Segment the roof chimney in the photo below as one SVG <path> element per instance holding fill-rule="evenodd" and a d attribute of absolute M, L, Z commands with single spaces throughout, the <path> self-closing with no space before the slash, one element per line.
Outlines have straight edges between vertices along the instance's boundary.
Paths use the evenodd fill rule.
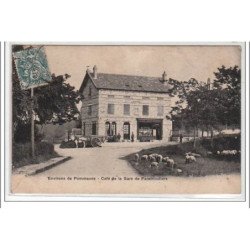
<path fill-rule="evenodd" d="M 94 79 L 97 79 L 97 66 L 95 64 L 93 68 L 93 73 Z"/>
<path fill-rule="evenodd" d="M 167 75 L 165 71 L 164 71 L 162 75 L 162 81 L 163 83 L 167 82 Z"/>

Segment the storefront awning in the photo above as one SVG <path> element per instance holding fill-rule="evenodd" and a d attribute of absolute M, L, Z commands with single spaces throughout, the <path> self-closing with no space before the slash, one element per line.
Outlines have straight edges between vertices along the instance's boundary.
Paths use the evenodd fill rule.
<path fill-rule="evenodd" d="M 141 123 L 162 123 L 163 119 L 159 119 L 147 118 L 137 118 L 137 121 Z"/>

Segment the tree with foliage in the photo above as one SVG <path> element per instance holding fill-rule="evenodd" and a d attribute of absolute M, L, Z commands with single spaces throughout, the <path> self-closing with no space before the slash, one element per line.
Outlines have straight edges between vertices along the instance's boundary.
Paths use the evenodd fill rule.
<path fill-rule="evenodd" d="M 77 105 L 83 97 L 76 89 L 67 82 L 70 77 L 68 74 L 56 76 L 52 73 L 52 80 L 46 85 L 34 89 L 34 97 L 31 101 L 31 94 L 30 90 L 25 90 L 21 89 L 16 70 L 14 60 L 13 58 L 12 67 L 13 67 L 12 74 L 13 113 L 13 139 L 18 138 L 17 133 L 20 133 L 21 127 L 27 136 L 22 136 L 22 140 L 30 140 L 30 124 L 32 112 L 31 108 L 31 104 L 33 101 L 33 107 L 35 115 L 35 124 L 57 123 L 61 124 L 72 120 L 76 120 L 79 115 Z M 13 52 L 24 50 L 23 46 L 13 46 Z"/>
<path fill-rule="evenodd" d="M 170 91 L 170 95 L 175 97 L 177 100 L 174 107 L 172 107 L 170 119 L 179 121 L 183 124 L 193 128 L 194 132 L 194 143 L 195 141 L 196 133 L 200 128 L 203 132 L 204 129 L 211 131 L 211 136 L 213 136 L 213 129 L 218 129 L 218 126 L 222 124 L 240 124 L 240 71 L 238 67 L 231 68 L 225 68 L 223 65 L 215 74 L 214 86 L 212 89 L 205 83 L 199 82 L 195 79 L 191 79 L 187 82 L 179 82 L 175 80 L 170 80 L 169 82 L 172 87 Z"/>
<path fill-rule="evenodd" d="M 79 112 L 76 105 L 79 103 L 82 97 L 79 92 L 80 91 L 75 91 L 75 87 L 71 86 L 70 84 L 66 82 L 70 76 L 66 74 L 64 76 L 60 75 L 61 76 L 56 76 L 52 73 L 52 81 L 48 85 L 38 88 L 34 89 L 34 110 L 37 117 L 37 123 L 42 124 L 50 122 L 57 123 L 63 123 L 68 122 L 72 120 L 76 120 L 79 115 Z"/>
<path fill-rule="evenodd" d="M 222 104 L 224 104 L 224 107 L 223 124 L 240 126 L 241 110 L 241 71 L 238 66 L 231 67 L 227 68 L 224 66 L 220 67 L 222 68 L 218 68 L 218 72 L 213 73 L 215 74 L 214 87 L 218 89 L 223 91 L 225 96 L 226 96 L 226 101 Z"/>

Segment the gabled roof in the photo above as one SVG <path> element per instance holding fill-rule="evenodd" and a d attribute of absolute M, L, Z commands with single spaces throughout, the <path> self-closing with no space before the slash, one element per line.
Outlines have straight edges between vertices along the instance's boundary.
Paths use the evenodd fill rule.
<path fill-rule="evenodd" d="M 94 85 L 97 89 L 115 90 L 130 91 L 150 92 L 161 93 L 168 93 L 170 87 L 167 83 L 163 83 L 160 78 L 154 77 L 140 76 L 124 75 L 114 74 L 98 73 L 97 78 L 98 79 L 94 79 L 93 73 L 88 72 L 87 71 L 79 91 L 82 92 L 84 88 L 88 78 L 90 78 Z"/>

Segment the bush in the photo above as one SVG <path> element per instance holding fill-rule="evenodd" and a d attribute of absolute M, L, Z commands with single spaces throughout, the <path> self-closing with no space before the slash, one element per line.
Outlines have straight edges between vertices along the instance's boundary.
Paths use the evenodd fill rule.
<path fill-rule="evenodd" d="M 31 138 L 31 124 L 29 123 L 25 124 L 19 123 L 21 124 L 18 124 L 15 130 L 14 135 L 14 139 L 15 143 L 25 143 L 25 144 L 30 142 Z M 34 131 L 35 135 L 35 139 L 37 142 L 41 140 L 43 136 L 39 131 L 38 127 L 35 124 Z"/>
<path fill-rule="evenodd" d="M 50 143 L 46 142 L 39 142 L 35 144 L 35 153 L 36 159 L 32 159 L 31 150 L 31 143 L 23 143 L 25 144 L 17 143 L 13 143 L 12 152 L 12 157 L 13 165 L 16 167 L 20 167 L 31 163 L 35 163 L 39 160 L 37 159 L 40 158 L 48 159 L 58 155 L 54 152 L 54 145 Z"/>
<path fill-rule="evenodd" d="M 241 144 L 240 135 L 222 135 L 224 136 L 219 136 L 212 139 L 203 139 L 201 142 L 202 146 L 206 148 L 206 149 L 215 153 L 218 151 L 227 150 L 240 150 L 241 146 Z"/>
<path fill-rule="evenodd" d="M 21 160 L 26 159 L 31 157 L 31 145 L 30 143 L 26 143 L 24 144 L 13 144 L 12 156 L 13 160 L 13 164 L 16 165 L 16 163 L 20 162 Z"/>
<path fill-rule="evenodd" d="M 52 143 L 44 142 L 40 142 L 36 144 L 35 147 L 35 155 L 52 155 L 54 152 L 54 145 Z"/>

